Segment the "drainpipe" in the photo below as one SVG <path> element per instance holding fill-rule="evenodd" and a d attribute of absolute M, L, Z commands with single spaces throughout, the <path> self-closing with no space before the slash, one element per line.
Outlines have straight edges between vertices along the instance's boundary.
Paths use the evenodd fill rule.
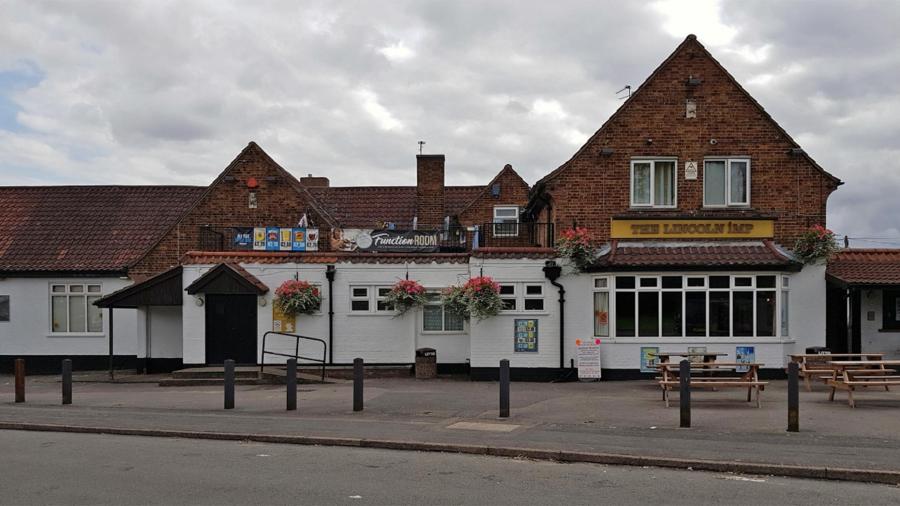
<path fill-rule="evenodd" d="M 550 260 L 545 262 L 543 269 L 546 278 L 550 280 L 551 284 L 557 288 L 559 293 L 559 309 L 560 313 L 559 320 L 559 337 L 560 341 L 559 366 L 561 370 L 565 367 L 564 359 L 565 327 L 564 308 L 565 302 L 565 290 L 562 284 L 556 281 L 561 275 L 562 270 L 561 266 L 557 265 L 555 261 Z"/>
<path fill-rule="evenodd" d="M 333 284 L 336 273 L 336 269 L 334 265 L 326 265 L 326 277 L 328 281 L 328 305 L 329 309 L 328 314 L 329 321 L 328 336 L 328 358 L 329 364 L 333 364 L 333 334 L 334 322 L 333 299 Z"/>

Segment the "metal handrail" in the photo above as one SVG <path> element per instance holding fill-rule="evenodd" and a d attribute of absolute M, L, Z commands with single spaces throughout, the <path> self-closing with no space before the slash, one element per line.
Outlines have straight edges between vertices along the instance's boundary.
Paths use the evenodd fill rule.
<path fill-rule="evenodd" d="M 262 349 L 260 363 L 260 374 L 262 374 L 265 364 L 265 355 L 274 355 L 306 360 L 322 364 L 321 379 L 323 383 L 325 379 L 325 371 L 327 351 L 327 343 L 322 339 L 294 334 L 275 331 L 266 331 L 263 336 Z M 266 339 L 269 334 L 273 334 L 291 337 L 295 338 L 295 353 L 292 355 L 284 353 L 275 352 L 266 350 Z M 321 360 L 312 357 L 299 356 L 299 344 L 301 339 L 321 343 L 323 347 Z"/>

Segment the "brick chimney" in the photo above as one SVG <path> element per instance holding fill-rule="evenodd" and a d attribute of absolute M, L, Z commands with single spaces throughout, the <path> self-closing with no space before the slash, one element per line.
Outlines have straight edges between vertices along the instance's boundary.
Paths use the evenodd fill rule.
<path fill-rule="evenodd" d="M 416 212 L 419 229 L 436 228 L 443 226 L 445 203 L 444 173 L 445 156 L 435 154 L 423 155 L 419 154 L 417 158 Z"/>
<path fill-rule="evenodd" d="M 330 187 L 330 182 L 327 177 L 315 177 L 311 174 L 308 174 L 308 176 L 300 178 L 300 184 L 307 187 Z"/>

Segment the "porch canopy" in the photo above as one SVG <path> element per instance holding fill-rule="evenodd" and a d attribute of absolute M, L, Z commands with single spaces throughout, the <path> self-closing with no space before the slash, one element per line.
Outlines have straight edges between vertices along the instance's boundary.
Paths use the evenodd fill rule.
<path fill-rule="evenodd" d="M 826 277 L 829 281 L 845 289 L 850 288 L 895 288 L 900 287 L 900 249 L 846 249 L 836 253 L 828 262 Z"/>
<path fill-rule="evenodd" d="M 133 309 L 143 306 L 181 306 L 183 302 L 182 277 L 182 269 L 180 265 L 159 274 L 111 293 L 94 302 L 95 306 L 109 309 L 109 370 L 110 378 L 114 378 L 114 308 L 129 308 Z"/>
<path fill-rule="evenodd" d="M 718 270 L 764 270 L 799 271 L 803 266 L 781 247 L 768 240 L 754 241 L 623 241 L 616 240 L 602 248 L 597 259 L 587 270 L 595 272 L 658 270 L 711 271 Z"/>

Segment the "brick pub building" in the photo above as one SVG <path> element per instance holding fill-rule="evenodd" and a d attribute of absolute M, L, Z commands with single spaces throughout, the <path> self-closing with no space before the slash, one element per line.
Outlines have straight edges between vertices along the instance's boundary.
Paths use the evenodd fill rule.
<path fill-rule="evenodd" d="M 251 142 L 208 187 L 89 187 L 1 188 L 0 297 L 6 295 L 7 321 L 0 321 L 0 356 L 27 356 L 52 362 L 71 355 L 86 365 L 103 363 L 111 342 L 118 361 L 153 370 L 222 362 L 226 357 L 245 363 L 284 361 L 263 351 L 292 353 L 294 342 L 271 337 L 263 348 L 262 335 L 274 329 L 323 339 L 328 364 L 348 364 L 357 356 L 372 364 L 403 365 L 414 362 L 416 348 L 435 348 L 440 369 L 469 370 L 473 377 L 492 377 L 501 358 L 508 358 L 519 376 L 557 378 L 573 365 L 580 342 L 599 340 L 604 377 L 629 377 L 646 368 L 654 350 L 695 348 L 764 363 L 771 369 L 782 369 L 787 354 L 826 343 L 825 263 L 801 264 L 790 251 L 798 235 L 812 225 L 825 223 L 827 197 L 842 183 L 814 162 L 692 35 L 688 37 L 570 159 L 531 187 L 508 165 L 482 186 L 446 186 L 444 155 L 419 155 L 416 160 L 416 186 L 332 187 L 323 175 L 295 177 Z M 466 321 L 443 310 L 439 290 L 483 274 L 500 282 L 506 310 L 490 319 Z M 324 302 L 319 313 L 287 318 L 272 307 L 273 290 L 289 279 L 307 280 L 321 288 Z M 595 260 L 580 272 L 553 249 L 561 232 L 574 227 L 586 228 L 598 247 Z M 427 306 L 399 316 L 382 302 L 386 291 L 397 279 L 416 279 L 433 294 Z M 530 331 L 529 346 L 521 346 L 521 328 Z M 83 211 L 93 219 L 69 220 Z"/>

